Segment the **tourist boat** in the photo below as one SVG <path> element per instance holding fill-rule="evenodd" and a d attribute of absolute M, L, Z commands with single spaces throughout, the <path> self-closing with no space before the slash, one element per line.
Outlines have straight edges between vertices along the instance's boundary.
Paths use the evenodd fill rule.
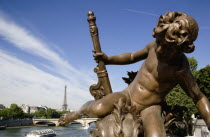
<path fill-rule="evenodd" d="M 51 137 L 56 136 L 56 132 L 54 130 L 50 129 L 45 129 L 41 130 L 34 130 L 30 132 L 25 136 L 27 137 Z"/>

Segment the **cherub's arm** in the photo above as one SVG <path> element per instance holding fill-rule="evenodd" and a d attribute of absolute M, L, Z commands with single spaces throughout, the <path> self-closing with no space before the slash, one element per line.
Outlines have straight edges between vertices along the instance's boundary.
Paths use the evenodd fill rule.
<path fill-rule="evenodd" d="M 132 53 L 125 53 L 113 56 L 108 57 L 106 64 L 119 65 L 123 65 L 130 64 L 146 59 L 148 55 L 148 47 L 146 47 L 142 49 Z"/>
<path fill-rule="evenodd" d="M 150 47 L 154 46 L 154 42 L 152 42 L 150 43 L 144 48 L 135 52 L 131 53 L 125 53 L 113 56 L 107 57 L 109 56 L 107 56 L 103 53 L 99 53 L 97 54 L 97 52 L 94 56 L 96 59 L 97 61 L 97 55 L 98 57 L 99 59 L 101 55 L 101 59 L 106 63 L 104 64 L 111 65 L 109 64 L 116 65 L 123 65 L 130 64 L 143 60 L 147 58 Z"/>
<path fill-rule="evenodd" d="M 210 104 L 207 98 L 200 90 L 195 80 L 195 79 L 189 69 L 189 66 L 188 69 L 186 69 L 178 75 L 179 84 L 183 89 L 186 93 L 186 94 L 192 98 L 194 103 L 195 103 L 196 107 L 198 110 L 202 118 L 203 118 L 207 125 L 209 130 L 210 130 Z"/>

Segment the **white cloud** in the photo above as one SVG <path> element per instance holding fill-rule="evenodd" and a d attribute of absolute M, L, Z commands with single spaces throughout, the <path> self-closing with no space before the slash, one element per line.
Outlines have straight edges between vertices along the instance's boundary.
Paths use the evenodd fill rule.
<path fill-rule="evenodd" d="M 50 46 L 39 38 L 35 36 L 28 30 L 3 16 L 0 16 L 0 36 L 5 40 L 8 42 L 12 43 L 13 45 L 14 46 L 24 51 L 37 56 L 41 57 L 46 60 L 49 61 L 49 67 L 54 68 L 54 72 L 59 74 L 68 79 L 73 76 L 75 76 L 71 74 L 77 74 L 75 75 L 82 77 L 80 76 L 85 77 L 84 79 L 85 83 L 89 83 L 93 82 L 93 80 L 85 74 L 80 72 L 71 65 L 68 61 L 63 58 L 57 53 L 49 48 Z M 72 78 L 70 79 L 74 79 L 76 78 Z"/>
<path fill-rule="evenodd" d="M 12 103 L 22 104 L 41 105 L 39 104 L 46 105 L 53 108 L 61 108 L 62 103 L 63 99 L 64 89 L 64 84 L 67 83 L 68 99 L 67 101 L 71 108 L 76 109 L 82 105 L 87 100 L 91 99 L 89 92 L 81 88 L 76 86 L 70 82 L 45 72 L 37 68 L 31 64 L 26 63 L 9 54 L 2 50 L 0 50 L 0 83 L 1 95 L 0 97 L 1 103 L 7 102 L 7 106 Z"/>
<path fill-rule="evenodd" d="M 57 107 L 63 102 L 63 97 L 59 98 L 58 97 L 63 95 L 64 85 L 67 84 L 70 92 L 69 94 L 70 104 L 76 108 L 86 101 L 90 99 L 89 86 L 95 82 L 88 74 L 87 72 L 81 72 L 74 68 L 67 60 L 63 58 L 56 52 L 51 49 L 49 45 L 38 37 L 34 36 L 30 31 L 4 16 L 0 12 L 0 36 L 6 41 L 10 43 L 15 47 L 20 49 L 24 52 L 27 52 L 33 55 L 40 57 L 48 62 L 47 64 L 43 64 L 47 69 L 62 76 L 62 78 L 43 71 L 36 67 L 12 56 L 5 53 L 5 51 L 0 51 L 1 56 L 0 77 L 0 93 L 4 94 L 4 98 L 0 99 L 2 103 L 6 101 L 7 102 L 17 101 L 18 102 L 26 103 L 30 102 L 45 105 L 50 105 L 55 104 L 55 107 Z"/>

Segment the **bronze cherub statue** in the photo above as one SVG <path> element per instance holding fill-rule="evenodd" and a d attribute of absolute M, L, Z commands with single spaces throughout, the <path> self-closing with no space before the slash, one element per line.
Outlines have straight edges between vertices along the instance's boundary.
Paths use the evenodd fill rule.
<path fill-rule="evenodd" d="M 93 132 L 92 136 L 109 137 L 121 136 L 126 137 L 140 136 L 140 134 L 146 137 L 165 137 L 166 133 L 161 115 L 161 102 L 163 102 L 165 97 L 178 83 L 184 90 L 193 100 L 200 114 L 205 121 L 210 130 L 210 104 L 207 98 L 200 90 L 190 70 L 188 61 L 184 53 L 189 53 L 193 52 L 195 47 L 193 43 L 196 39 L 198 35 L 198 30 L 199 30 L 197 22 L 190 16 L 182 12 L 173 12 L 169 11 L 164 15 L 160 15 L 157 25 L 153 30 L 152 35 L 156 39 L 150 43 L 144 48 L 132 53 L 125 53 L 113 56 L 108 56 L 103 52 L 94 50 L 94 57 L 97 62 L 103 61 L 104 65 L 118 65 L 131 64 L 143 60 L 145 60 L 138 72 L 135 78 L 127 88 L 120 92 L 111 93 L 111 89 L 95 99 L 97 99 L 86 103 L 76 112 L 66 114 L 60 118 L 60 124 L 67 124 L 83 115 L 94 116 L 102 119 L 97 123 L 98 130 Z M 92 24 L 94 30 L 95 21 L 93 13 L 89 11 L 89 18 L 90 28 Z M 115 126 L 115 125 L 111 123 L 112 120 L 118 121 L 122 127 L 116 136 L 116 131 L 120 128 Z M 120 120 L 116 118 L 112 117 L 112 115 L 118 115 L 119 118 L 123 116 Z M 106 87 L 100 86 L 104 88 L 100 90 L 106 90 Z M 100 41 L 94 40 L 95 44 Z M 102 128 L 104 124 L 107 129 Z"/>

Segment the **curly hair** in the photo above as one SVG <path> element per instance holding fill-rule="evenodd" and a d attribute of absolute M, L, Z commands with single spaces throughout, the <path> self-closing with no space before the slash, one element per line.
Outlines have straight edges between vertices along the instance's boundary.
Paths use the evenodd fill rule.
<path fill-rule="evenodd" d="M 153 30 L 153 32 L 152 34 L 155 39 L 156 37 L 157 42 L 159 42 L 164 38 L 170 44 L 175 45 L 181 49 L 182 49 L 182 51 L 186 53 L 190 53 L 193 52 L 195 47 L 193 43 L 196 39 L 198 35 L 198 30 L 199 30 L 197 22 L 191 17 L 186 14 L 182 12 L 174 12 L 170 11 L 165 14 L 166 15 L 161 15 L 159 18 L 157 25 Z"/>

